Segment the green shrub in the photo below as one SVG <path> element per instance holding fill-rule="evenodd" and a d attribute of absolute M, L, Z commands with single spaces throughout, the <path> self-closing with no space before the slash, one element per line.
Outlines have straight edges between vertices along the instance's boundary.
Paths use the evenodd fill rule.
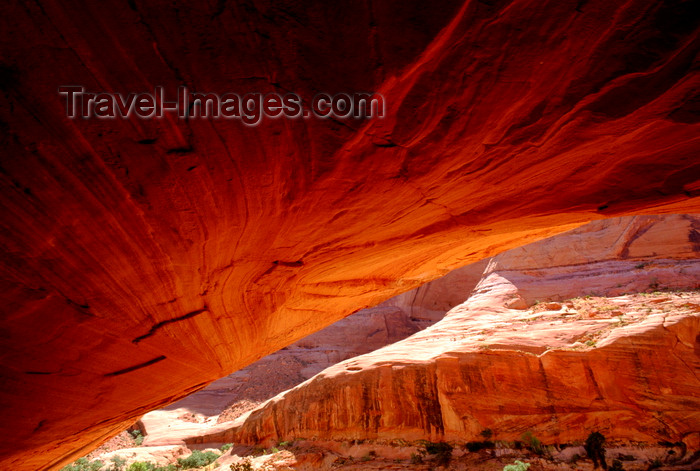
<path fill-rule="evenodd" d="M 163 466 L 159 466 L 151 462 L 133 462 L 125 471 L 177 471 L 176 465 L 170 464 Z"/>
<path fill-rule="evenodd" d="M 372 450 L 370 450 L 367 455 L 363 456 L 360 460 L 364 462 L 364 461 L 368 461 L 373 460 L 377 458 L 377 454 L 376 451 Z"/>
<path fill-rule="evenodd" d="M 199 450 L 195 450 L 191 455 L 186 458 L 178 458 L 178 464 L 180 468 L 184 469 L 188 469 L 202 467 L 206 466 L 216 460 L 220 456 L 212 451 L 203 452 Z"/>
<path fill-rule="evenodd" d="M 222 445 L 220 449 L 222 453 L 224 453 L 230 449 L 232 448 L 233 444 L 231 443 L 227 443 L 223 445 Z"/>
<path fill-rule="evenodd" d="M 506 465 L 503 469 L 503 471 L 527 471 L 530 466 L 530 464 L 528 463 L 524 463 L 519 460 L 515 460 L 514 464 Z"/>
<path fill-rule="evenodd" d="M 83 457 L 84 458 L 80 458 L 73 463 L 62 468 L 61 471 L 98 471 L 104 467 L 104 463 L 98 460 L 90 462 L 87 458 Z"/>
<path fill-rule="evenodd" d="M 599 461 L 603 469 L 607 469 L 607 465 L 605 459 L 605 450 L 603 446 L 605 438 L 600 432 L 592 432 L 587 438 L 584 447 L 588 455 L 592 460 L 594 465 L 594 469 L 598 469 Z"/>
<path fill-rule="evenodd" d="M 443 442 L 436 443 L 428 442 L 424 445 L 426 453 L 435 456 L 434 462 L 438 465 L 447 466 L 451 460 L 453 447 L 450 444 Z"/>
<path fill-rule="evenodd" d="M 466 447 L 468 451 L 473 453 L 479 451 L 483 449 L 490 449 L 495 447 L 494 443 L 490 441 L 485 441 L 481 442 L 470 442 L 466 443 Z"/>
<path fill-rule="evenodd" d="M 534 453 L 541 455 L 543 452 L 543 450 L 541 442 L 531 431 L 527 431 L 521 435 L 521 438 Z"/>
<path fill-rule="evenodd" d="M 253 471 L 252 464 L 248 461 L 246 461 L 242 463 L 232 464 L 230 466 L 231 471 Z"/>
<path fill-rule="evenodd" d="M 142 462 L 136 461 L 138 462 L 133 462 L 127 469 L 127 471 L 154 471 L 155 469 L 155 464 L 151 462 Z"/>
<path fill-rule="evenodd" d="M 624 468 L 621 461 L 618 459 L 614 459 L 612 463 L 612 468 L 611 466 L 610 471 L 624 471 Z"/>
<path fill-rule="evenodd" d="M 253 456 L 260 456 L 265 454 L 265 449 L 259 445 L 255 445 L 252 450 L 251 453 Z"/>
<path fill-rule="evenodd" d="M 136 445 L 137 446 L 141 446 L 143 442 L 144 438 L 141 431 L 142 430 L 136 429 L 129 432 L 132 437 L 133 438 Z"/>
<path fill-rule="evenodd" d="M 123 458 L 119 456 L 115 456 L 111 458 L 112 466 L 111 470 L 114 471 L 124 471 L 124 470 L 126 466 L 126 460 Z"/>

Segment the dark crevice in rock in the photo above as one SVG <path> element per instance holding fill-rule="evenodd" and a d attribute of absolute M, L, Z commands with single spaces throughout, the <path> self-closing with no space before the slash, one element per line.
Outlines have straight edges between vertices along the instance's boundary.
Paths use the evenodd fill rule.
<path fill-rule="evenodd" d="M 166 359 L 166 356 L 162 355 L 160 356 L 145 362 L 113 372 L 103 375 L 106 377 L 117 376 L 131 372 L 157 363 Z"/>
<path fill-rule="evenodd" d="M 166 325 L 184 320 L 189 319 L 198 315 L 205 312 L 208 312 L 208 307 L 204 306 L 203 308 L 195 311 L 190 312 L 179 317 L 160 322 L 156 324 L 152 327 L 148 333 L 138 337 L 131 341 L 134 343 L 138 343 L 143 340 L 155 334 L 155 332 Z"/>
<path fill-rule="evenodd" d="M 170 149 L 166 151 L 166 154 L 171 155 L 184 155 L 189 154 L 193 152 L 193 150 L 192 146 L 186 146 L 184 147 L 179 147 Z"/>
<path fill-rule="evenodd" d="M 303 261 L 301 260 L 294 261 L 292 262 L 275 260 L 273 263 L 275 265 L 289 267 L 300 267 L 304 265 Z"/>
<path fill-rule="evenodd" d="M 157 140 L 157 138 L 145 138 L 147 139 L 142 139 L 136 142 L 139 144 L 143 145 L 147 145 L 154 144 Z"/>
<path fill-rule="evenodd" d="M 33 432 L 35 433 L 37 432 L 46 424 L 46 420 L 41 420 L 35 428 Z"/>
<path fill-rule="evenodd" d="M 90 307 L 89 304 L 85 303 L 81 304 L 72 300 L 68 298 L 66 298 L 66 302 L 70 305 L 78 308 L 83 310 L 87 310 L 91 308 Z"/>

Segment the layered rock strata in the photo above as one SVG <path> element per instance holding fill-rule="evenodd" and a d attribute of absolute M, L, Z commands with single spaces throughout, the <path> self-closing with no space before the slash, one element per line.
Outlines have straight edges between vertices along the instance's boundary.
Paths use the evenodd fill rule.
<path fill-rule="evenodd" d="M 99 3 L 15 0 L 5 5 L 0 21 L 0 300 L 3 310 L 0 338 L 0 400 L 3 416 L 0 468 L 34 471 L 59 466 L 120 431 L 145 412 L 174 401 L 361 308 L 374 305 L 468 263 L 599 218 L 627 214 L 699 211 L 697 89 L 699 32 L 694 2 L 641 0 L 542 1 L 444 1 L 438 9 L 426 2 L 233 2 L 107 1 Z M 142 93 L 160 85 L 172 93 L 181 85 L 200 92 L 297 93 L 307 106 L 318 92 L 376 91 L 385 96 L 386 117 L 368 121 L 328 119 L 270 119 L 253 128 L 235 120 L 165 119 L 69 119 L 58 86 L 78 84 L 93 92 Z"/>
<path fill-rule="evenodd" d="M 610 440 L 631 443 L 684 442 L 689 449 L 700 448 L 700 384 L 697 373 L 700 369 L 700 265 L 695 239 L 699 218 L 692 216 L 674 216 L 664 219 L 653 217 L 627 218 L 616 222 L 602 221 L 492 258 L 472 296 L 438 323 L 398 343 L 336 365 L 229 424 L 222 424 L 200 437 L 190 439 L 191 443 L 228 441 L 262 443 L 302 438 L 326 440 L 391 439 L 444 441 L 481 441 L 483 430 L 491 430 L 494 440 L 516 441 L 529 431 L 545 443 L 561 444 L 584 440 L 591 431 L 602 431 Z M 672 292 L 682 287 L 692 291 Z"/>

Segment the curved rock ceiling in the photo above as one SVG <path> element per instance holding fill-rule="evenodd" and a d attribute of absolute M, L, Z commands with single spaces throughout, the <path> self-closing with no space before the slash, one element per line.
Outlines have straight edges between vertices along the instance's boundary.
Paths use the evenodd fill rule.
<path fill-rule="evenodd" d="M 626 214 L 700 211 L 700 151 L 697 3 L 676 1 L 469 1 L 280 2 L 46 1 L 5 4 L 0 23 L 0 186 L 0 300 L 2 304 L 0 394 L 3 413 L 0 469 L 48 470 L 82 454 L 147 411 L 182 396 L 356 310 L 412 288 L 461 265 L 598 218 Z M 308 102 L 317 92 L 377 91 L 385 97 L 387 117 L 373 120 L 269 119 L 252 128 L 234 120 L 178 119 L 68 119 L 57 87 L 78 84 L 95 91 L 140 92 L 159 87 L 221 92 L 295 92 Z"/>

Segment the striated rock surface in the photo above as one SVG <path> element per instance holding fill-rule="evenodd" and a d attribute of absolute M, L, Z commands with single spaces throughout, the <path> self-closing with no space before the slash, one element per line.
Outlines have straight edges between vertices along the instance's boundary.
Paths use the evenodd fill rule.
<path fill-rule="evenodd" d="M 423 285 L 413 290 L 398 295 L 384 302 L 379 306 L 394 306 L 407 313 L 412 321 L 421 326 L 426 327 L 443 318 L 446 312 L 465 301 L 479 282 L 488 263 L 488 259 L 484 259 L 453 271 L 438 279 Z"/>
<path fill-rule="evenodd" d="M 215 423 L 230 421 L 284 390 L 289 389 L 312 377 L 326 368 L 346 359 L 370 352 L 403 339 L 442 318 L 449 309 L 461 303 L 476 286 L 487 264 L 486 260 L 465 266 L 429 283 L 390 299 L 376 307 L 361 310 L 320 331 L 263 358 L 251 365 L 215 382 L 183 399 L 164 408 L 145 414 L 139 421 L 140 428 L 146 435 L 144 446 L 153 446 L 183 443 L 190 437 L 202 434 Z"/>
<path fill-rule="evenodd" d="M 493 257 L 473 295 L 436 324 L 400 342 L 334 366 L 231 423 L 221 424 L 199 437 L 190 438 L 191 443 L 228 442 L 264 443 L 301 438 L 327 440 L 378 439 L 481 441 L 481 431 L 491 429 L 494 440 L 515 441 L 529 430 L 545 443 L 567 443 L 584 440 L 591 431 L 602 431 L 610 440 L 631 443 L 684 442 L 689 450 L 697 450 L 700 426 L 700 292 L 700 264 L 693 244 L 698 216 L 673 216 L 666 218 L 642 217 L 596 222 L 571 232 Z M 527 308 L 511 306 L 536 294 L 541 302 Z M 593 286 L 605 298 L 589 294 L 588 286 Z M 696 289 L 688 292 L 668 291 L 682 287 Z M 620 295 L 619 290 L 648 292 Z M 604 248 L 587 250 L 593 242 Z"/>
<path fill-rule="evenodd" d="M 14 0 L 5 5 L 0 22 L 0 300 L 3 307 L 0 335 L 0 400 L 3 416 L 0 468 L 34 471 L 58 466 L 117 433 L 147 411 L 176 400 L 363 307 L 371 306 L 463 265 L 598 218 L 626 214 L 686 212 L 700 209 L 697 110 L 699 32 L 694 2 L 641 0 L 542 1 L 446 1 L 438 8 L 420 1 L 346 3 L 310 2 L 71 2 Z M 228 120 L 67 120 L 58 86 L 81 84 L 91 91 L 142 92 L 160 85 L 173 93 L 181 84 L 200 92 L 296 92 L 308 103 L 317 92 L 379 91 L 386 98 L 387 117 L 368 122 L 309 119 L 268 120 L 253 128 Z"/>
<path fill-rule="evenodd" d="M 183 443 L 184 438 L 199 434 L 218 421 L 222 421 L 231 416 L 236 417 L 283 391 L 293 387 L 328 367 L 343 360 L 363 354 L 403 339 L 416 332 L 418 328 L 403 311 L 394 307 L 376 307 L 363 310 L 260 360 L 252 365 L 217 381 L 203 389 L 165 408 L 145 414 L 139 421 L 140 427 L 146 436 L 144 444 L 148 446 Z"/>

